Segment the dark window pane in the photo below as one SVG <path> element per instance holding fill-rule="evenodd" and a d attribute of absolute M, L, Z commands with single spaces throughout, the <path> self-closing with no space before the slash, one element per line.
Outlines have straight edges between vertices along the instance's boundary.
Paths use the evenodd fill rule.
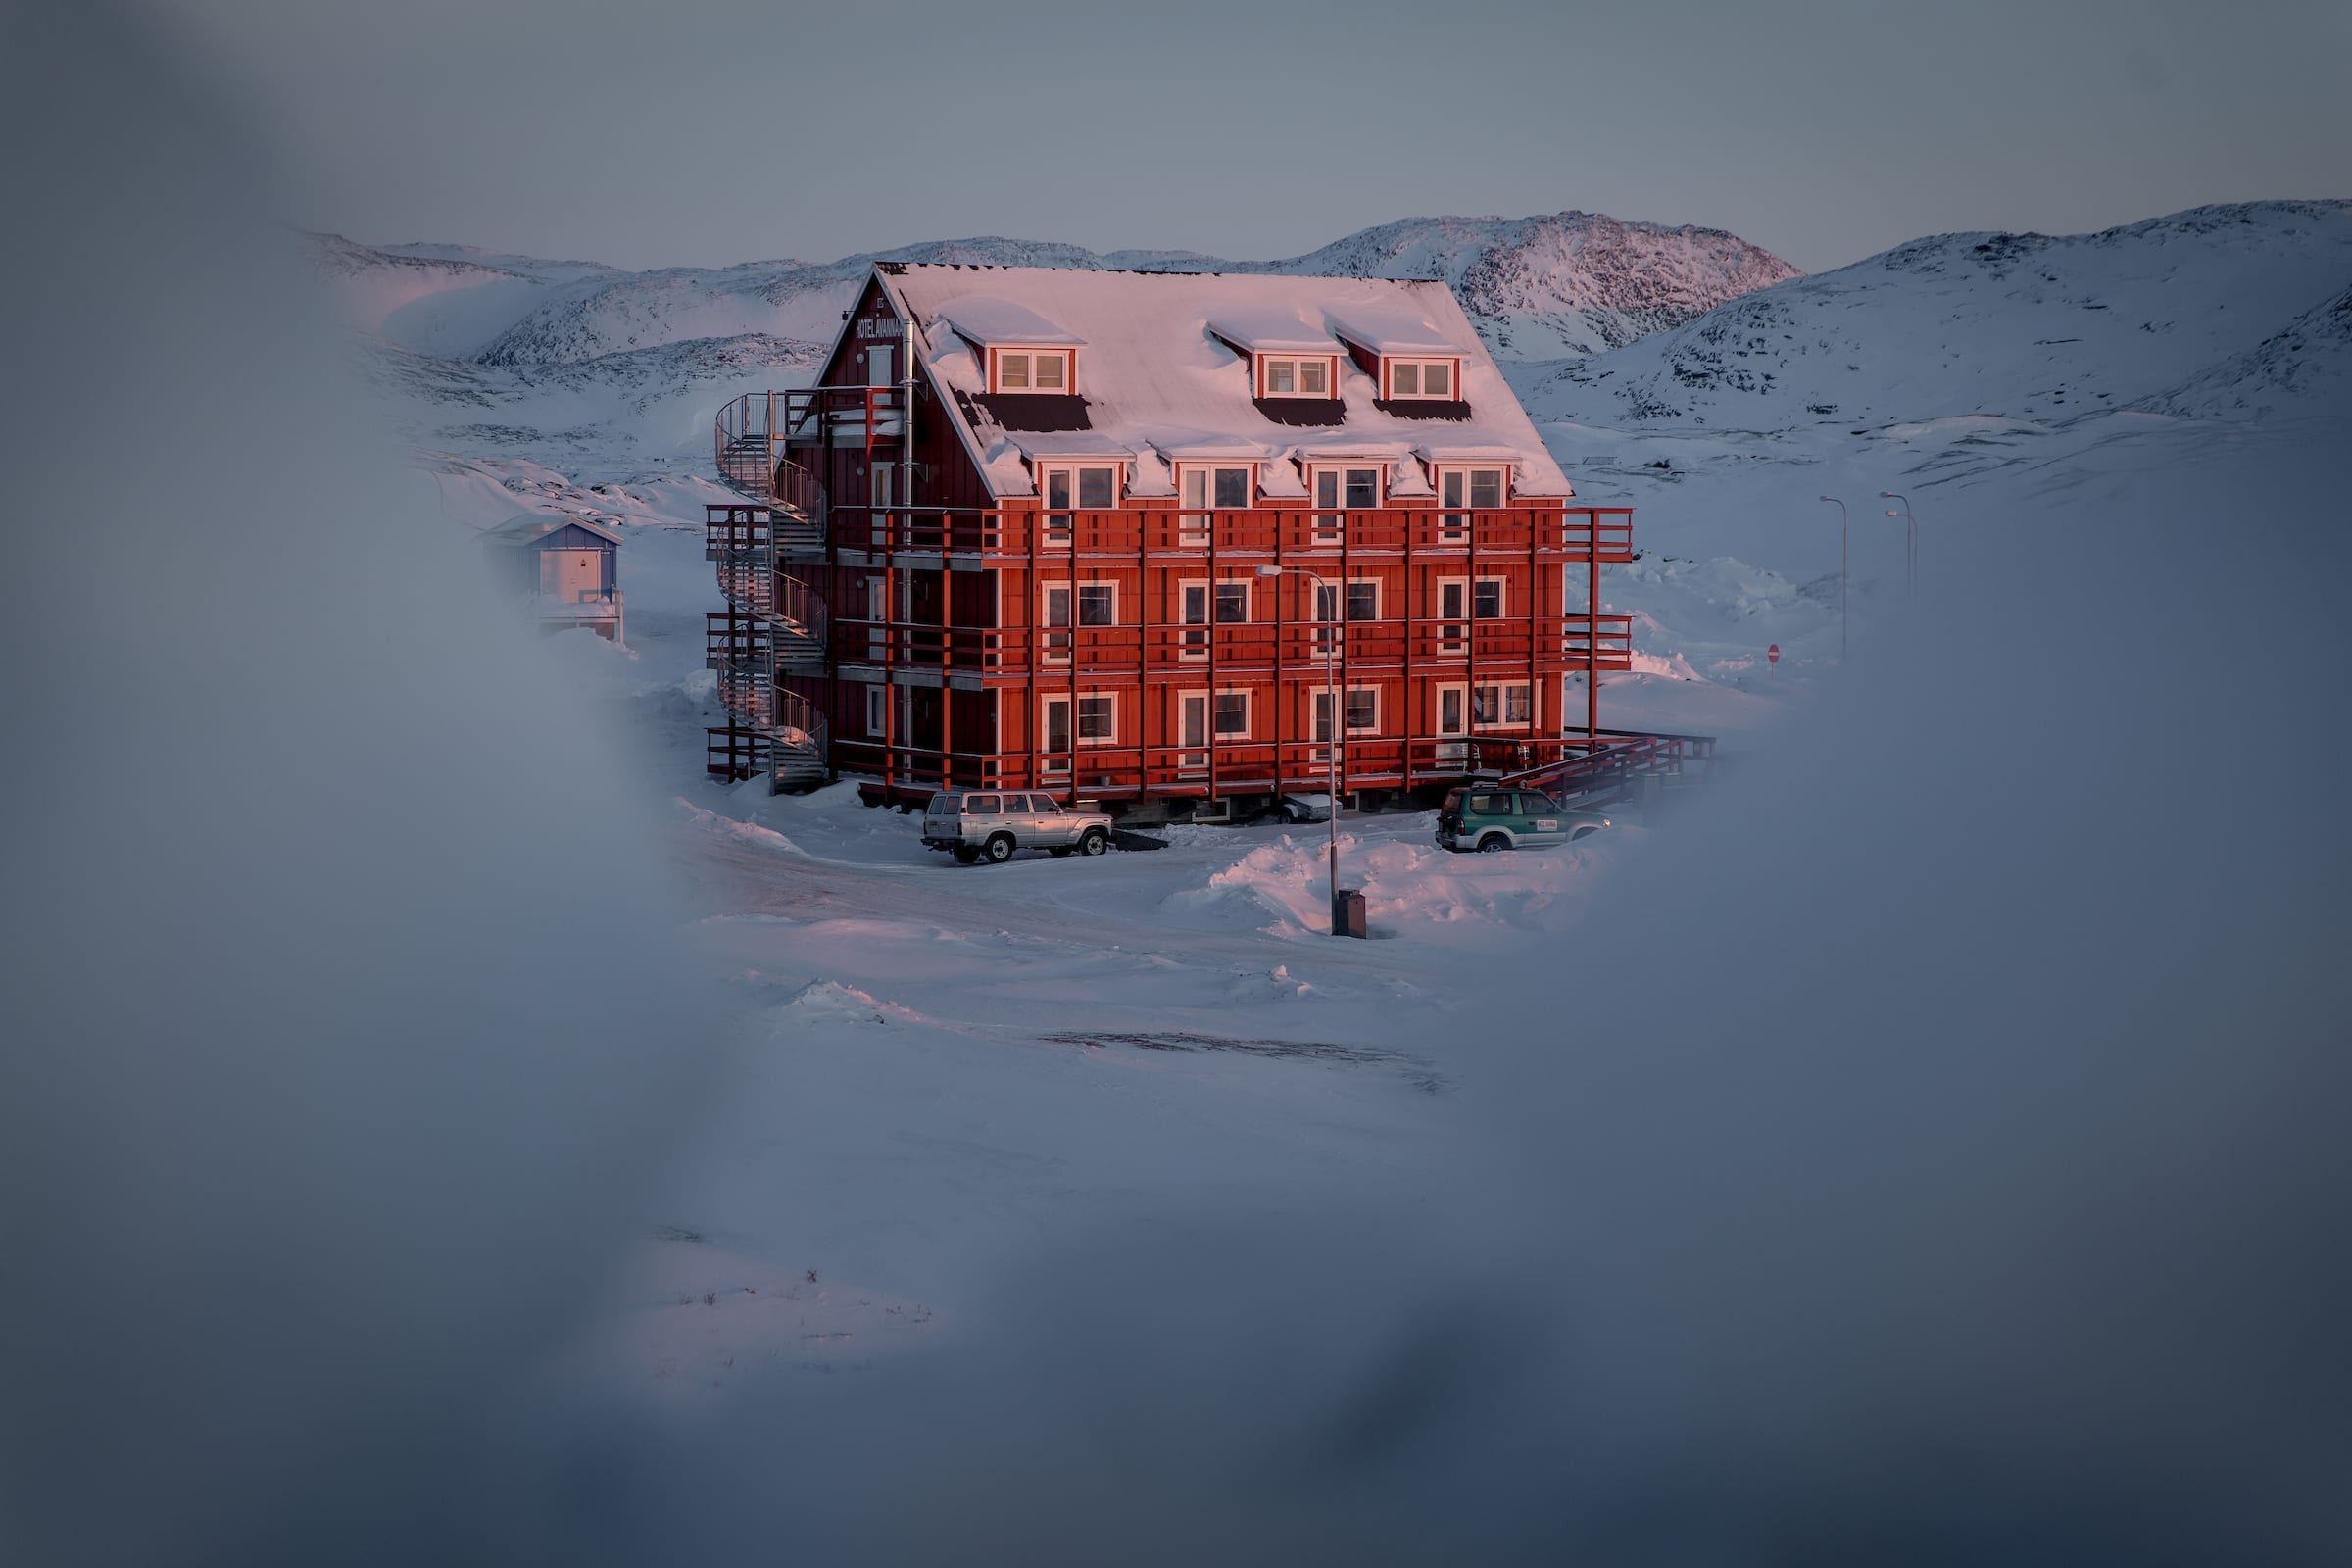
<path fill-rule="evenodd" d="M 1106 467 L 1091 467 L 1079 469 L 1079 506 L 1090 509 L 1105 509 L 1113 506 L 1113 485 L 1115 469 Z"/>
<path fill-rule="evenodd" d="M 1220 468 L 1215 471 L 1215 507 L 1222 509 L 1247 508 L 1250 503 L 1249 479 L 1250 471 L 1246 468 Z"/>
<path fill-rule="evenodd" d="M 1329 471 L 1316 474 L 1316 505 L 1325 508 L 1332 508 L 1339 505 L 1339 474 Z"/>
<path fill-rule="evenodd" d="M 1501 470 L 1472 470 L 1470 477 L 1470 505 L 1479 508 L 1496 508 L 1502 504 Z"/>
<path fill-rule="evenodd" d="M 1215 620 L 1220 623 L 1246 623 L 1249 618 L 1248 585 L 1244 583 L 1219 583 L 1215 589 Z"/>
<path fill-rule="evenodd" d="M 1450 364 L 1441 362 L 1427 365 L 1423 368 L 1423 390 L 1426 395 L 1437 397 L 1450 396 Z"/>
<path fill-rule="evenodd" d="M 1347 693 L 1347 724 L 1352 731 L 1372 728 L 1376 722 L 1377 702 L 1376 695 L 1371 689 L 1351 690 Z"/>
<path fill-rule="evenodd" d="M 1215 732 L 1221 736 L 1246 736 L 1248 731 L 1248 701 L 1246 693 L 1218 693 L 1215 698 Z"/>
<path fill-rule="evenodd" d="M 1115 589 L 1108 585 L 1083 586 L 1078 590 L 1079 604 L 1079 624 L 1087 626 L 1107 626 L 1115 623 Z"/>
<path fill-rule="evenodd" d="M 1373 620 L 1378 618 L 1378 584 L 1374 582 L 1352 582 L 1348 585 L 1348 618 L 1351 620 Z"/>
<path fill-rule="evenodd" d="M 1474 615 L 1478 618 L 1497 618 L 1502 614 L 1503 585 L 1497 581 L 1480 581 L 1474 587 Z"/>
<path fill-rule="evenodd" d="M 1346 471 L 1346 504 L 1349 509 L 1370 508 L 1378 506 L 1378 469 L 1350 469 Z"/>

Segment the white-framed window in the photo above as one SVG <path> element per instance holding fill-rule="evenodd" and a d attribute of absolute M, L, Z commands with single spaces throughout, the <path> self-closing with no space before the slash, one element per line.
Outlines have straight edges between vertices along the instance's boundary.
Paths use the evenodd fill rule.
<path fill-rule="evenodd" d="M 1207 658 L 1210 631 L 1210 583 L 1204 579 L 1184 581 L 1179 584 L 1179 618 L 1183 626 L 1180 647 L 1181 658 L 1197 660 Z"/>
<path fill-rule="evenodd" d="M 1346 585 L 1346 619 L 1349 621 L 1374 621 L 1380 619 L 1380 582 L 1376 579 L 1349 579 Z"/>
<path fill-rule="evenodd" d="M 1084 583 L 1076 586 L 1077 624 L 1082 627 L 1106 627 L 1118 624 L 1118 587 L 1116 583 Z"/>
<path fill-rule="evenodd" d="M 1108 510 L 1118 506 L 1119 468 L 1116 464 L 1048 464 L 1041 471 L 1042 492 L 1045 499 L 1043 544 L 1066 549 L 1074 532 L 1074 510 Z"/>
<path fill-rule="evenodd" d="M 888 687 L 880 684 L 870 684 L 865 687 L 864 713 L 865 733 L 872 738 L 885 738 L 888 732 Z"/>
<path fill-rule="evenodd" d="M 1379 688 L 1371 686 L 1347 687 L 1341 695 L 1347 732 L 1348 736 L 1378 734 L 1380 727 L 1381 702 Z M 1311 691 L 1311 720 L 1312 738 L 1320 744 L 1331 740 L 1331 693 L 1327 688 Z"/>
<path fill-rule="evenodd" d="M 1506 584 L 1504 578 L 1479 578 L 1473 586 L 1472 602 L 1473 619 L 1499 619 L 1507 613 Z"/>
<path fill-rule="evenodd" d="M 1370 510 L 1380 506 L 1383 474 L 1380 466 L 1334 466 L 1314 468 L 1312 475 L 1314 503 L 1314 536 L 1317 542 L 1338 542 L 1344 535 L 1347 511 Z"/>
<path fill-rule="evenodd" d="M 1433 729 L 1438 740 L 1437 759 L 1441 761 L 1458 761 L 1466 758 L 1468 748 L 1462 739 L 1468 732 L 1469 701 L 1467 685 L 1462 683 L 1443 683 L 1433 689 Z"/>
<path fill-rule="evenodd" d="M 1068 695 L 1047 695 L 1041 699 L 1039 734 L 1042 769 L 1047 775 L 1067 773 L 1073 744 L 1072 700 Z"/>
<path fill-rule="evenodd" d="M 1335 361 L 1330 357 L 1304 357 L 1273 356 L 1259 359 L 1259 396 L 1267 398 L 1295 397 L 1329 399 L 1333 394 Z"/>
<path fill-rule="evenodd" d="M 1116 743 L 1118 696 L 1113 692 L 1081 692 L 1075 698 L 1075 724 L 1077 744 L 1082 747 L 1108 745 Z"/>
<path fill-rule="evenodd" d="M 867 657 L 873 661 L 882 661 L 887 658 L 890 612 L 890 597 L 888 579 L 883 575 L 871 575 L 866 580 L 866 608 L 869 624 L 867 634 Z"/>
<path fill-rule="evenodd" d="M 1478 727 L 1516 728 L 1530 726 L 1533 721 L 1533 689 L 1528 681 L 1478 684 L 1472 688 L 1472 722 Z"/>
<path fill-rule="evenodd" d="M 1246 690 L 1220 690 L 1214 694 L 1211 716 L 1213 735 L 1217 741 L 1247 740 L 1250 734 L 1251 694 Z"/>
<path fill-rule="evenodd" d="M 1041 660 L 1047 663 L 1067 663 L 1071 658 L 1073 614 L 1073 585 L 1067 582 L 1050 582 L 1041 586 Z"/>
<path fill-rule="evenodd" d="M 1212 694 L 1204 689 L 1179 691 L 1176 695 L 1178 712 L 1177 735 L 1180 750 L 1178 763 L 1180 769 L 1189 772 L 1206 771 L 1210 761 L 1210 720 Z"/>
<path fill-rule="evenodd" d="M 990 391 L 999 392 L 1062 394 L 1074 390 L 1073 350 L 1000 349 L 993 352 L 994 374 Z"/>
<path fill-rule="evenodd" d="M 1180 496 L 1179 544 L 1192 548 L 1208 545 L 1215 511 L 1243 510 L 1252 506 L 1253 470 L 1249 465 L 1178 465 L 1178 479 Z"/>
<path fill-rule="evenodd" d="M 1385 359 L 1383 366 L 1387 397 L 1392 400 L 1415 399 L 1451 400 L 1457 396 L 1458 362 L 1451 359 Z"/>
<path fill-rule="evenodd" d="M 1499 509 L 1504 503 L 1507 469 L 1496 467 L 1441 468 L 1439 479 L 1441 505 L 1445 510 L 1441 526 L 1441 539 L 1451 542 L 1469 537 L 1472 511 Z"/>
<path fill-rule="evenodd" d="M 1465 577 L 1440 578 L 1437 583 L 1437 647 L 1440 654 L 1460 654 L 1467 648 L 1470 580 Z"/>

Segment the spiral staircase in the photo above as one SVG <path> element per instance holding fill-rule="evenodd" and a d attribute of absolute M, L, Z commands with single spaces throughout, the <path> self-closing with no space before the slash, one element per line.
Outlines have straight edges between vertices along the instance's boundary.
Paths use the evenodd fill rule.
<path fill-rule="evenodd" d="M 716 673 L 716 693 L 729 717 L 726 726 L 708 731 L 710 771 L 738 779 L 766 775 L 775 791 L 815 787 L 831 777 L 829 726 L 820 705 L 786 683 L 794 677 L 824 678 L 831 674 L 829 609 L 822 595 L 789 568 L 826 560 L 826 503 L 822 484 L 812 473 L 777 454 L 775 438 L 765 429 L 747 429 L 741 403 L 720 414 L 714 446 L 720 477 L 746 498 L 746 503 L 707 507 L 705 558 L 712 562 L 726 609 L 706 616 L 706 664 Z"/>

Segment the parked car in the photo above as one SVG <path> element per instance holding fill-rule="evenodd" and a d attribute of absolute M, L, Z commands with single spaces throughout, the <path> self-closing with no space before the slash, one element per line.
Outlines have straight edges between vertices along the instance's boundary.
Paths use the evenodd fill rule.
<path fill-rule="evenodd" d="M 1471 785 L 1450 790 L 1441 807 L 1435 838 L 1440 846 L 1450 851 L 1499 852 L 1504 850 L 1544 848 L 1574 842 L 1612 825 L 1610 818 L 1594 811 L 1566 809 L 1541 791 L 1495 785 Z"/>
<path fill-rule="evenodd" d="M 1036 792 L 955 789 L 936 792 L 927 804 L 923 821 L 923 844 L 932 849 L 952 852 L 962 864 L 981 859 L 1002 863 L 1022 848 L 1045 848 L 1057 858 L 1074 852 L 1092 857 L 1104 854 L 1111 844 L 1112 820 L 1107 815 L 1065 810 L 1049 795 Z"/>

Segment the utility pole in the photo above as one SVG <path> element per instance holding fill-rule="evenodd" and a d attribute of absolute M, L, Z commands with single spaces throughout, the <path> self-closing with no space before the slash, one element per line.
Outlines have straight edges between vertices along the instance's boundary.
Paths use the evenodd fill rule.
<path fill-rule="evenodd" d="M 1881 491 L 1880 499 L 1892 499 L 1900 503 L 1901 511 L 1888 510 L 1885 514 L 1889 517 L 1902 517 L 1906 522 L 1906 594 L 1915 594 L 1918 558 L 1918 536 L 1916 520 L 1912 514 L 1907 498 L 1894 492 Z"/>

